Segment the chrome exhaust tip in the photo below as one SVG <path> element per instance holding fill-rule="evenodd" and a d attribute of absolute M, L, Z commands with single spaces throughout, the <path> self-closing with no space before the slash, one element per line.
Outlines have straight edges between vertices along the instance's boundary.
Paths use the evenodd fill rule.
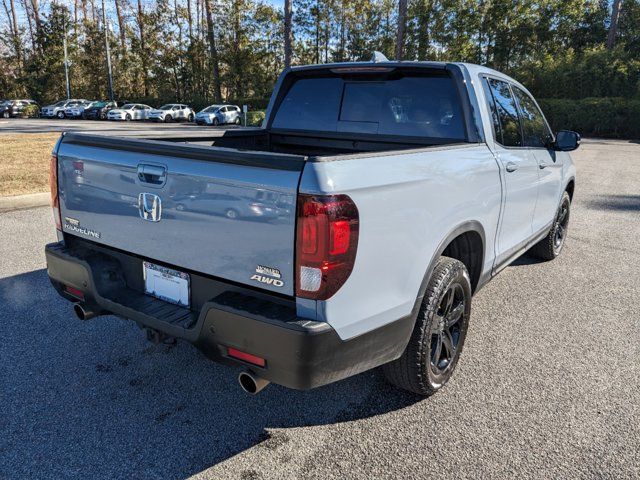
<path fill-rule="evenodd" d="M 74 303 L 73 308 L 74 312 L 79 319 L 84 321 L 95 317 L 99 314 L 87 308 L 81 303 Z"/>
<path fill-rule="evenodd" d="M 266 387 L 270 383 L 268 380 L 255 376 L 249 371 L 243 371 L 238 376 L 238 380 L 241 387 L 245 392 L 252 395 L 256 395 Z"/>

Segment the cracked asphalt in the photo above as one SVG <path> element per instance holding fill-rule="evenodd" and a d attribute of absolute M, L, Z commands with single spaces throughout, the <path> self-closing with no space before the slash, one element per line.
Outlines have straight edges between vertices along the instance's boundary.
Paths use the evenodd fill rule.
<path fill-rule="evenodd" d="M 503 271 L 474 298 L 470 329 L 462 359 L 451 382 L 438 394 L 425 400 L 388 387 L 375 370 L 310 392 L 298 392 L 271 385 L 255 398 L 244 394 L 236 384 L 237 370 L 211 363 L 188 344 L 151 346 L 133 323 L 106 316 L 83 323 L 74 318 L 70 304 L 56 296 L 46 276 L 43 246 L 55 239 L 49 208 L 0 213 L 0 478 L 201 478 L 232 479 L 295 478 L 639 478 L 640 470 L 640 142 L 586 140 L 574 156 L 579 171 L 566 249 L 558 260 L 544 264 L 525 256 Z"/>

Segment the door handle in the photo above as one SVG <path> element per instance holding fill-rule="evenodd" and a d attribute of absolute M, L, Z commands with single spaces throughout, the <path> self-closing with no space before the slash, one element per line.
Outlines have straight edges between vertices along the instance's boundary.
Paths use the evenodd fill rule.
<path fill-rule="evenodd" d="M 506 171 L 512 173 L 510 172 L 514 172 L 518 169 L 518 165 L 516 163 L 512 162 L 508 162 L 506 165 Z"/>
<path fill-rule="evenodd" d="M 157 165 L 140 164 L 137 168 L 138 178 L 140 182 L 153 185 L 160 186 L 165 184 L 166 178 L 166 167 Z"/>
<path fill-rule="evenodd" d="M 540 163 L 539 164 L 539 168 L 542 169 L 546 168 L 548 165 L 546 163 L 542 162 Z"/>

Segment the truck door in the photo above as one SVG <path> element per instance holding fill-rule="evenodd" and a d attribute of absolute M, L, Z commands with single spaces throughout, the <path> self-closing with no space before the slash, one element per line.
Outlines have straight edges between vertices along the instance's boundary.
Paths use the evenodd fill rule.
<path fill-rule="evenodd" d="M 502 216 L 497 237 L 496 254 L 496 265 L 498 265 L 522 249 L 532 235 L 532 225 L 538 193 L 539 166 L 523 142 L 522 130 L 517 108 L 509 83 L 490 77 L 484 79 L 483 84 L 488 107 L 492 118 L 494 134 L 494 152 L 499 162 L 504 186 L 503 198 L 504 202 Z"/>
<path fill-rule="evenodd" d="M 512 90 L 517 101 L 523 128 L 524 143 L 529 149 L 530 154 L 538 166 L 539 180 L 538 198 L 533 218 L 533 233 L 536 234 L 550 226 L 555 217 L 558 207 L 562 190 L 562 157 L 549 147 L 553 138 L 551 131 L 541 111 L 531 96 L 516 86 L 512 86 Z"/>

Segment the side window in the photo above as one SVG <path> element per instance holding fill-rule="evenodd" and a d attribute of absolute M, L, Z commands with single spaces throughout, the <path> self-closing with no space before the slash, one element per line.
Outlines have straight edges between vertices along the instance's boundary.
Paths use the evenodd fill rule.
<path fill-rule="evenodd" d="M 500 134 L 496 131 L 497 141 L 503 145 L 509 147 L 519 147 L 523 146 L 520 124 L 517 108 L 508 83 L 506 82 L 494 79 L 488 79 L 489 88 L 493 98 L 495 110 L 500 127 Z"/>
<path fill-rule="evenodd" d="M 524 137 L 524 145 L 530 147 L 543 148 L 547 146 L 550 138 L 553 136 L 548 128 L 542 113 L 530 96 L 515 86 L 512 89 L 519 105 Z"/>

